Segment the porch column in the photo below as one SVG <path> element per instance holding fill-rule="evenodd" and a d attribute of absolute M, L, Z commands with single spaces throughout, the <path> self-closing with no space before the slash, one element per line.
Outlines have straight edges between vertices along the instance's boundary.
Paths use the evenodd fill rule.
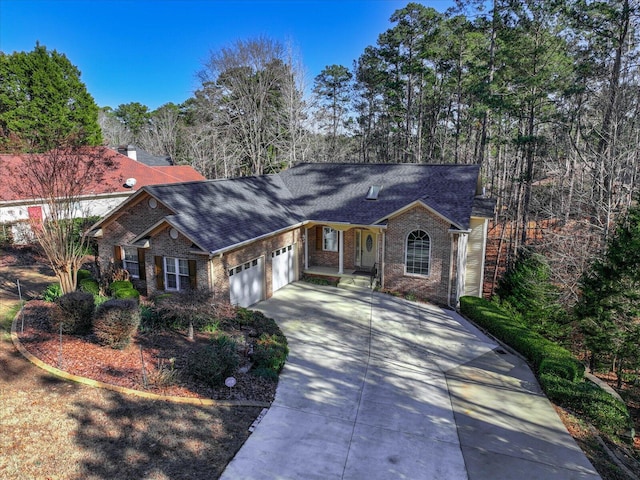
<path fill-rule="evenodd" d="M 303 240 L 304 244 L 304 268 L 306 271 L 309 267 L 308 263 L 309 259 L 308 248 L 308 237 L 309 237 L 308 233 L 309 229 L 305 226 L 304 232 L 304 236 Z"/>
<path fill-rule="evenodd" d="M 338 232 L 339 236 L 339 267 L 338 274 L 343 274 L 344 272 L 344 234 L 343 230 L 339 230 Z"/>

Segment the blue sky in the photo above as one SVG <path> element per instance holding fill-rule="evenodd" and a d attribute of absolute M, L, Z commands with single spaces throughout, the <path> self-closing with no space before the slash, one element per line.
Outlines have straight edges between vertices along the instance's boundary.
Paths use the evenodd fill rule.
<path fill-rule="evenodd" d="M 154 109 L 167 102 L 181 103 L 191 96 L 197 85 L 196 74 L 211 52 L 236 41 L 264 36 L 296 45 L 307 71 L 307 84 L 327 65 L 340 64 L 350 67 L 368 45 L 375 45 L 378 35 L 392 26 L 389 19 L 395 10 L 405 7 L 410 0 L 235 0 L 0 0 L 0 52 L 32 51 L 36 42 L 66 55 L 82 72 L 82 79 L 98 105 L 116 107 L 120 104 L 138 101 Z M 424 0 L 419 2 L 442 12 L 452 4 L 453 0 Z"/>

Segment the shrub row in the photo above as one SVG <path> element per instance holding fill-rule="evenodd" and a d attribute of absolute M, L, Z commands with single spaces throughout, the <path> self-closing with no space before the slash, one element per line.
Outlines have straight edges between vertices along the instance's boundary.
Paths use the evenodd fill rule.
<path fill-rule="evenodd" d="M 584 380 L 584 366 L 567 350 L 533 332 L 520 320 L 501 309 L 498 305 L 477 297 L 461 297 L 460 302 L 461 312 L 496 337 L 518 351 L 530 361 L 537 372 L 542 387 L 549 399 L 560 405 L 585 416 L 601 431 L 608 434 L 618 435 L 631 429 L 632 422 L 625 404 L 597 386 Z"/>
<path fill-rule="evenodd" d="M 497 338 L 514 348 L 529 360 L 538 374 L 550 373 L 561 377 L 573 382 L 581 380 L 584 375 L 584 366 L 566 349 L 530 330 L 525 323 L 501 309 L 498 305 L 479 297 L 461 297 L 460 302 L 461 312 Z"/>

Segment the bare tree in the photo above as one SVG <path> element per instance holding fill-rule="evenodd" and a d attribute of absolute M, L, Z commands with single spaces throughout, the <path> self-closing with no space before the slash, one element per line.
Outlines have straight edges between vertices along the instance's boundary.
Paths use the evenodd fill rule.
<path fill-rule="evenodd" d="M 101 147 L 86 147 L 60 146 L 44 153 L 23 155 L 21 161 L 9 167 L 9 177 L 13 187 L 22 197 L 31 199 L 41 205 L 41 215 L 34 215 L 29 219 L 33 234 L 45 253 L 64 293 L 75 291 L 77 283 L 77 274 L 87 250 L 88 238 L 85 232 L 73 219 L 89 217 L 88 208 L 83 206 L 83 198 L 93 186 L 101 183 L 107 170 L 113 168 L 115 152 Z"/>
<path fill-rule="evenodd" d="M 211 114 L 212 127 L 217 131 L 217 138 L 226 138 L 234 144 L 234 151 L 239 153 L 242 163 L 239 174 L 261 174 L 279 169 L 290 160 L 291 137 L 297 126 L 292 124 L 301 121 L 291 113 L 296 111 L 302 99 L 302 94 L 292 94 L 299 74 L 295 69 L 288 51 L 282 44 L 263 37 L 254 40 L 240 41 L 217 52 L 212 53 L 203 70 L 197 74 L 203 85 L 195 97 L 208 100 L 199 104 Z"/>

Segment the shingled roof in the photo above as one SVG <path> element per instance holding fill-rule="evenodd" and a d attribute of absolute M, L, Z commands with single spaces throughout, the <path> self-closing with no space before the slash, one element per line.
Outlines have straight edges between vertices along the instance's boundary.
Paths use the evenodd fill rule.
<path fill-rule="evenodd" d="M 287 188 L 279 177 L 274 175 L 266 175 L 231 179 L 145 187 L 146 191 L 177 214 L 166 216 L 167 221 L 179 230 L 199 247 L 210 253 L 214 253 L 235 245 L 288 228 L 303 221 L 304 217 L 297 208 Z"/>
<path fill-rule="evenodd" d="M 474 205 L 479 169 L 478 165 L 372 164 L 301 164 L 278 174 L 168 185 L 147 186 L 143 189 L 176 213 L 165 218 L 167 222 L 178 229 L 199 247 L 210 253 L 215 253 L 307 221 L 361 225 L 383 224 L 388 217 L 418 200 L 452 224 L 453 228 L 468 229 Z M 372 185 L 381 186 L 377 200 L 367 200 L 366 195 Z"/>
<path fill-rule="evenodd" d="M 384 164 L 339 164 L 302 164 L 279 174 L 307 219 L 315 221 L 342 222 L 363 225 L 371 225 L 382 221 L 395 212 L 416 201 L 420 201 L 459 228 L 468 229 L 476 191 L 479 172 L 479 165 Z M 366 200 L 366 194 L 373 184 L 381 187 L 377 200 Z"/>
<path fill-rule="evenodd" d="M 135 191 L 147 185 L 164 184 L 202 180 L 206 179 L 190 166 L 174 166 L 152 167 L 131 159 L 104 147 L 88 147 L 89 155 L 98 158 L 104 158 L 105 162 L 109 161 L 110 167 L 106 168 L 102 180 L 84 184 L 83 196 L 90 197 L 103 194 L 131 194 L 133 189 L 125 184 L 127 179 L 132 178 L 136 179 Z M 47 154 L 20 154 L 16 155 L 0 154 L 0 172 L 2 172 L 4 181 L 0 183 L 0 202 L 21 201 L 32 200 L 19 194 L 20 190 L 15 184 L 16 178 L 11 172 L 24 170 L 26 166 L 42 161 L 47 162 Z"/>

